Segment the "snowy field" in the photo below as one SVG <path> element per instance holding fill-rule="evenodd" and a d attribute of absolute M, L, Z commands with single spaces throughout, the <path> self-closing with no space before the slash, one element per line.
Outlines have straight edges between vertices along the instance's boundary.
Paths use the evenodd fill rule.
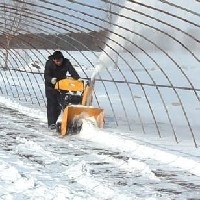
<path fill-rule="evenodd" d="M 60 138 L 57 133 L 51 132 L 46 128 L 46 113 L 38 109 L 34 109 L 22 106 L 8 99 L 1 97 L 0 102 L 1 117 L 0 132 L 1 136 L 0 165 L 0 199 L 60 199 L 148 199 L 199 199 L 200 195 L 200 163 L 199 150 L 194 147 L 188 142 L 177 144 L 167 137 L 160 139 L 156 136 L 152 136 L 150 132 L 147 138 L 136 132 L 123 132 L 112 129 L 106 129 L 100 130 L 94 127 L 89 122 L 85 121 L 79 135 L 71 135 L 64 138 Z"/>
<path fill-rule="evenodd" d="M 200 199 L 200 163 L 199 148 L 195 148 L 191 136 L 187 131 L 185 123 L 181 119 L 182 114 L 176 103 L 173 93 L 169 93 L 166 97 L 171 113 L 175 113 L 173 122 L 178 128 L 180 143 L 176 143 L 162 111 L 159 107 L 160 103 L 156 97 L 154 89 L 147 92 L 151 97 L 151 104 L 155 109 L 156 114 L 160 122 L 160 126 L 163 136 L 159 138 L 147 108 L 144 103 L 144 98 L 139 87 L 133 87 L 139 109 L 145 120 L 145 135 L 141 130 L 134 113 L 129 116 L 133 127 L 133 131 L 127 131 L 125 120 L 119 106 L 119 98 L 111 83 L 107 86 L 112 102 L 118 109 L 118 116 L 121 122 L 118 127 L 113 123 L 105 93 L 98 81 L 95 88 L 101 107 L 105 109 L 106 117 L 105 129 L 100 130 L 96 128 L 86 120 L 83 125 L 81 132 L 77 135 L 71 135 L 61 139 L 58 134 L 47 129 L 46 120 L 46 110 L 42 96 L 44 92 L 43 77 L 39 74 L 30 75 L 21 82 L 21 90 L 29 93 L 25 88 L 31 83 L 40 100 L 41 104 L 39 105 L 26 99 L 17 100 L 17 96 L 7 95 L 1 95 L 0 100 L 1 119 L 0 128 L 1 139 L 0 162 L 0 199 L 4 200 L 27 199 L 106 199 L 164 199 Z M 198 129 L 199 124 L 197 118 L 199 110 L 196 100 L 192 101 L 187 92 L 183 92 L 181 97 L 185 99 L 184 107 L 190 109 L 191 113 L 190 119 Z M 2 88 L 16 87 L 17 79 L 22 80 L 22 73 L 4 71 L 3 77 L 10 77 L 10 82 L 1 82 Z M 185 63 L 183 68 L 197 87 L 199 70 L 197 64 L 193 62 L 193 66 Z M 156 80 L 164 83 L 160 71 L 153 68 L 149 64 L 149 69 Z M 147 82 L 145 78 L 146 72 L 136 65 L 134 70 Z M 115 69 L 109 68 L 116 80 L 120 80 L 119 71 Z M 126 107 L 130 104 L 129 98 L 122 98 Z M 153 54 L 162 63 L 161 54 Z M 171 78 L 175 83 L 177 75 L 172 73 Z M 102 74 L 103 78 L 109 78 L 103 69 Z M 182 82 L 177 82 L 177 86 L 187 86 Z M 86 72 L 91 76 L 91 66 Z M 88 57 L 92 60 L 91 54 L 87 52 Z M 26 98 L 35 99 L 26 94 Z M 41 65 L 40 73 L 44 70 Z M 26 71 L 31 69 L 27 66 Z M 127 66 L 121 64 L 122 68 Z M 18 93 L 13 89 L 15 95 Z M 77 67 L 81 74 L 81 69 Z M 38 89 L 42 90 L 40 94 Z"/>
<path fill-rule="evenodd" d="M 176 50 L 167 53 L 173 58 L 175 58 L 179 68 L 174 64 L 171 59 L 161 52 L 152 52 L 148 54 L 156 61 L 157 65 L 148 57 L 142 53 L 135 54 L 138 60 L 141 60 L 143 65 L 133 60 L 132 56 L 128 53 L 120 53 L 117 62 L 117 69 L 107 58 L 107 68 L 101 70 L 97 77 L 106 81 L 96 81 L 95 86 L 95 93 L 93 101 L 94 105 L 102 107 L 106 112 L 106 127 L 117 128 L 123 130 L 132 130 L 142 133 L 151 133 L 162 137 L 170 135 L 173 141 L 176 137 L 178 142 L 190 139 L 192 142 L 194 134 L 196 146 L 200 146 L 200 136 L 199 131 L 200 127 L 198 119 L 200 115 L 199 92 L 200 85 L 198 75 L 200 73 L 198 61 L 185 52 Z M 12 69 L 8 71 L 0 71 L 0 76 L 1 90 L 5 97 L 9 97 L 20 103 L 29 107 L 38 107 L 45 112 L 44 80 L 43 78 L 44 66 L 46 59 L 52 52 L 52 50 L 48 52 L 44 50 L 37 51 L 35 50 L 15 50 L 11 56 Z M 82 78 L 87 78 L 91 77 L 93 73 L 100 54 L 99 52 L 86 52 L 72 52 L 64 53 L 70 60 Z M 15 63 L 13 59 L 15 54 L 22 55 L 28 55 L 26 62 Z M 31 64 L 37 62 L 40 68 L 34 68 Z M 195 51 L 194 54 L 199 55 L 199 51 Z M 193 136 L 189 127 L 188 122 L 192 129 Z M 176 134 L 174 136 L 173 128 Z M 192 90 L 194 87 L 196 91 Z"/>
<path fill-rule="evenodd" d="M 45 60 L 50 53 L 42 52 L 35 57 L 30 54 L 34 51 L 24 53 L 30 56 L 31 60 L 13 65 L 11 70 L 0 72 L 1 89 L 3 93 L 0 98 L 1 121 L 0 126 L 1 141 L 0 158 L 0 196 L 1 200 L 20 199 L 43 199 L 47 200 L 60 199 L 146 199 L 200 199 L 200 165 L 199 148 L 196 148 L 184 117 L 181 105 L 172 89 L 168 88 L 160 88 L 162 96 L 169 112 L 179 140 L 177 144 L 172 133 L 163 105 L 158 95 L 158 90 L 153 87 L 144 87 L 146 91 L 161 131 L 161 139 L 159 136 L 147 104 L 146 99 L 140 85 L 135 85 L 131 87 L 137 107 L 141 115 L 145 132 L 143 132 L 133 104 L 130 100 L 130 93 L 121 82 L 116 86 L 110 82 L 106 82 L 106 91 L 101 82 L 96 81 L 95 90 L 99 105 L 105 110 L 105 126 L 104 130 L 98 130 L 85 120 L 81 134 L 60 138 L 57 134 L 48 130 L 46 124 L 46 115 L 43 74 Z M 178 70 L 164 54 L 152 51 L 151 56 L 160 64 L 155 66 L 145 55 L 139 53 L 135 55 L 146 65 L 145 69 L 135 62 L 133 66 L 134 71 L 141 82 L 151 84 L 152 79 L 147 76 L 147 70 L 157 84 L 168 85 L 169 83 L 158 66 L 162 66 L 162 70 L 168 74 L 174 87 L 191 87 L 182 72 L 186 74 L 190 79 L 195 88 L 200 88 L 198 75 L 200 72 L 198 63 L 185 52 L 174 51 L 170 52 L 183 71 Z M 193 91 L 180 90 L 179 94 L 195 134 L 195 138 L 199 147 L 199 122 L 198 118 L 200 110 L 199 103 Z M 132 59 L 129 54 L 122 54 L 118 59 L 118 69 L 111 66 L 101 71 L 99 75 L 102 79 L 124 81 L 121 70 L 128 81 L 138 81 L 129 72 L 129 64 L 124 64 L 122 57 L 131 63 Z M 99 54 L 95 52 L 70 52 L 73 58 L 71 61 L 82 77 L 91 77 L 94 67 L 89 65 L 88 60 L 84 60 L 85 56 L 93 63 L 97 63 Z M 114 122 L 109 100 L 110 99 L 118 121 L 118 126 Z M 132 130 L 128 132 L 126 117 L 123 110 L 122 101 L 127 114 Z M 34 60 L 40 65 L 40 69 L 33 68 L 31 64 Z M 20 55 L 24 54 L 23 50 L 18 50 Z M 194 54 L 200 54 L 197 50 Z M 95 98 L 93 103 L 97 105 Z"/>
<path fill-rule="evenodd" d="M 9 70 L 3 70 L 4 61 L 3 48 L 0 52 L 0 182 L 0 200 L 64 200 L 68 199 L 113 200 L 200 200 L 200 125 L 199 121 L 200 111 L 200 87 L 199 76 L 200 72 L 199 29 L 199 14 L 200 4 L 197 0 L 189 4 L 187 0 L 180 1 L 175 0 L 171 2 L 154 0 L 150 1 L 141 0 L 139 1 L 124 1 L 123 8 L 117 13 L 116 24 L 112 26 L 109 38 L 102 52 L 85 51 L 63 52 L 70 60 L 84 80 L 92 77 L 96 79 L 93 105 L 99 106 L 105 110 L 105 126 L 102 130 L 97 128 L 87 120 L 84 120 L 81 132 L 61 138 L 57 133 L 47 129 L 46 110 L 46 100 L 44 94 L 44 81 L 43 76 L 45 60 L 54 50 L 26 49 L 10 49 L 9 54 Z M 65 19 L 66 9 L 61 16 Z M 61 10 L 66 7 L 60 6 Z M 42 4 L 47 2 L 41 0 Z M 79 24 L 84 24 L 81 20 Z"/>

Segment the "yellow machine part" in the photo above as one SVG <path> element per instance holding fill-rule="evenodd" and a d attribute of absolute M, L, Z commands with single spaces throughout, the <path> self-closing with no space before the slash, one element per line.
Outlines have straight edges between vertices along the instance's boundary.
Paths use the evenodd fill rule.
<path fill-rule="evenodd" d="M 96 124 L 99 128 L 102 128 L 104 123 L 104 113 L 103 109 L 94 107 L 91 106 L 92 99 L 92 95 L 94 88 L 93 86 L 89 86 L 89 85 L 84 86 L 84 82 L 81 80 L 76 80 L 69 78 L 71 79 L 64 79 L 56 83 L 55 88 L 55 89 L 60 90 L 66 90 L 74 92 L 76 91 L 82 93 L 82 100 L 81 105 L 70 105 L 68 106 L 64 109 L 62 118 L 61 127 L 60 131 L 62 136 L 66 135 L 68 133 L 68 129 L 76 120 L 80 120 L 84 118 L 91 117 L 95 118 Z"/>
<path fill-rule="evenodd" d="M 84 90 L 82 101 L 82 105 L 86 106 L 90 106 L 92 102 L 92 95 L 94 88 L 93 86 L 89 86 L 87 84 Z"/>
<path fill-rule="evenodd" d="M 61 126 L 61 135 L 63 136 L 67 134 L 69 126 L 72 125 L 78 121 L 76 120 L 80 120 L 85 119 L 89 117 L 93 117 L 95 119 L 96 123 L 99 128 L 102 128 L 104 123 L 104 113 L 103 109 L 94 107 L 77 105 L 69 105 L 71 106 L 67 106 L 64 111 Z"/>
<path fill-rule="evenodd" d="M 84 82 L 81 80 L 77 80 L 70 78 L 66 79 L 64 79 L 57 82 L 55 86 L 55 89 L 60 90 L 76 91 L 83 92 L 84 90 Z"/>

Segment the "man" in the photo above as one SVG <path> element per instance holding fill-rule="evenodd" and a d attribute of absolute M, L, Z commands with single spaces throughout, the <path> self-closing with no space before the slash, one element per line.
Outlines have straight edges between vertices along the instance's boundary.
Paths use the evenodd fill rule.
<path fill-rule="evenodd" d="M 56 128 L 56 123 L 61 111 L 61 108 L 58 101 L 58 97 L 59 93 L 54 89 L 56 82 L 62 79 L 66 79 L 66 74 L 69 73 L 73 79 L 79 79 L 80 77 L 78 73 L 77 73 L 75 69 L 67 58 L 64 58 L 63 54 L 59 51 L 55 51 L 49 58 L 46 63 L 45 66 L 44 76 L 45 82 L 45 92 L 47 99 L 47 116 L 48 126 L 51 130 Z"/>

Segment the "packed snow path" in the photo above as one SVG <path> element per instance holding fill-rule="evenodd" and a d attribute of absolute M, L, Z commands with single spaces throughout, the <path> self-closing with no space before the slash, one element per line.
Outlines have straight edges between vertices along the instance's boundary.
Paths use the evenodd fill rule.
<path fill-rule="evenodd" d="M 111 146 L 106 145 L 106 142 L 97 142 L 100 140 L 88 139 L 85 137 L 81 137 L 85 130 L 78 135 L 73 135 L 63 138 L 59 137 L 56 132 L 51 132 L 46 128 L 46 124 L 38 120 L 25 115 L 16 110 L 10 109 L 0 104 L 1 121 L 0 126 L 0 190 L 0 199 L 85 199 L 166 199 L 196 199 L 200 198 L 200 177 L 198 169 L 193 173 L 175 166 L 168 163 L 159 162 L 159 158 L 153 160 L 147 156 L 141 155 L 128 150 L 124 150 L 125 141 L 133 142 L 137 144 L 141 147 L 148 148 L 148 144 L 152 149 L 157 147 L 152 145 L 138 140 L 134 141 L 133 136 L 126 134 L 106 133 L 117 140 L 110 142 Z M 121 140 L 121 150 L 115 146 Z M 196 156 L 194 161 L 197 165 L 200 157 Z M 94 134 L 100 134 L 102 133 L 94 130 Z M 157 150 L 161 153 L 165 150 Z M 166 151 L 166 155 L 173 155 L 168 153 Z M 102 134 L 102 140 L 105 135 Z"/>

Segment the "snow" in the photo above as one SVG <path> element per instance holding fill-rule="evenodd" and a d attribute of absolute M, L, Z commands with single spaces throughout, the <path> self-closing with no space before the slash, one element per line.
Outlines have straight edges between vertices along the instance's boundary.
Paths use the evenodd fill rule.
<path fill-rule="evenodd" d="M 28 108 L 3 97 L 0 97 L 0 106 L 4 117 L 1 123 L 1 145 L 4 149 L 0 149 L 0 187 L 1 199 L 170 199 L 174 198 L 177 199 L 198 198 L 200 194 L 199 182 L 200 170 L 200 165 L 199 150 L 188 143 L 184 144 L 176 144 L 166 138 L 160 138 L 150 135 L 144 138 L 138 133 L 120 132 L 116 129 L 99 129 L 92 124 L 90 120 L 85 120 L 81 132 L 77 135 L 70 135 L 64 138 L 60 138 L 57 133 L 51 132 L 46 128 L 46 113 L 38 109 Z M 188 189 L 180 185 L 182 184 L 188 185 Z M 190 184 L 194 184 L 194 188 L 190 189 Z M 23 121 L 27 119 L 28 122 L 24 125 Z"/>
<path fill-rule="evenodd" d="M 102 53 L 94 52 L 67 52 L 71 58 L 73 64 L 82 76 L 85 72 L 88 77 L 96 78 L 98 75 L 107 80 L 128 81 L 135 83 L 145 83 L 144 90 L 141 89 L 141 85 L 134 84 L 128 88 L 126 84 L 105 82 L 105 87 L 99 82 L 95 83 L 96 92 L 100 106 L 105 110 L 107 122 L 104 128 L 100 129 L 95 126 L 91 119 L 84 119 L 80 134 L 72 134 L 62 137 L 55 132 L 49 130 L 47 126 L 43 79 L 40 73 L 43 73 L 45 60 L 52 51 L 35 50 L 16 50 L 11 52 L 12 58 L 9 62 L 16 63 L 16 70 L 1 71 L 0 88 L 3 92 L 0 99 L 0 199 L 4 200 L 33 199 L 57 200 L 72 199 L 112 199 L 116 200 L 129 199 L 139 200 L 170 199 L 200 199 L 200 192 L 199 117 L 200 109 L 198 95 L 187 90 L 178 90 L 177 88 L 192 87 L 199 88 L 199 62 L 196 56 L 200 53 L 195 48 L 192 54 L 174 42 L 170 51 L 151 51 L 146 54 L 142 52 L 136 52 L 134 56 L 129 53 L 122 51 L 127 43 L 127 39 L 145 46 L 148 42 L 127 30 L 130 26 L 137 33 L 147 34 L 150 40 L 158 43 L 157 38 L 141 25 L 140 21 L 158 28 L 165 30 L 166 24 L 159 23 L 152 19 L 135 12 L 133 17 L 131 10 L 123 9 L 119 13 L 127 17 L 117 19 L 116 23 L 122 27 L 114 26 L 112 30 L 125 38 L 120 37 L 115 34 L 110 34 L 110 40 Z M 181 18 L 175 20 L 171 16 L 160 13 L 156 13 L 135 3 L 133 8 L 151 16 L 158 14 L 157 18 L 166 22 L 172 21 L 171 24 L 185 31 L 189 28 L 182 22 Z M 167 3 L 152 1 L 147 4 L 170 13 L 178 12 L 179 16 L 184 18 L 186 10 L 174 9 Z M 190 4 L 184 0 L 182 6 L 198 12 L 199 6 L 197 2 Z M 166 112 L 166 107 L 177 135 L 177 143 L 174 139 Z M 194 133 L 198 148 L 195 148 L 186 118 L 189 121 Z M 136 110 L 132 101 L 136 102 L 137 108 L 144 123 L 144 132 L 142 128 Z M 14 61 L 15 55 L 26 55 L 26 62 Z M 187 19 L 198 22 L 199 17 L 187 12 Z M 177 29 L 172 34 L 182 42 L 183 37 Z M 148 99 L 159 127 L 156 127 L 147 100 Z M 162 87 L 156 88 L 147 86 L 155 83 L 169 87 Z M 113 121 L 112 108 L 117 117 L 118 127 Z M 132 4 L 127 1 L 124 6 L 132 8 Z M 34 73 L 24 77 L 23 71 Z M 113 60 L 117 62 L 119 68 L 115 68 Z M 179 6 L 179 0 L 172 1 Z M 177 94 L 170 86 L 176 87 Z M 132 16 L 138 23 L 128 18 Z M 161 138 L 157 132 L 158 128 L 161 132 Z M 131 100 L 130 91 L 134 92 Z M 132 130 L 127 130 L 128 124 Z M 168 27 L 169 34 L 172 30 Z M 159 95 L 163 97 L 163 103 Z M 94 104 L 98 103 L 94 99 Z"/>

